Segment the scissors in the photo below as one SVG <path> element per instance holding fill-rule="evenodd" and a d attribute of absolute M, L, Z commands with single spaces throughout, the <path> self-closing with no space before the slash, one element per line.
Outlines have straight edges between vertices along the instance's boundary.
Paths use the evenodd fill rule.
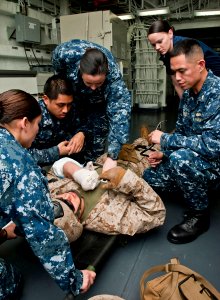
<path fill-rule="evenodd" d="M 155 130 L 157 130 L 161 129 L 162 126 L 160 125 L 163 123 L 167 121 L 168 120 L 163 120 L 159 122 L 156 127 Z"/>

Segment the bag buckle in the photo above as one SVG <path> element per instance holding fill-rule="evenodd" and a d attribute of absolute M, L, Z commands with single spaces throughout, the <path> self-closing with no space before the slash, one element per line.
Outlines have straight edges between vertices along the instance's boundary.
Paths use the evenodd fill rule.
<path fill-rule="evenodd" d="M 179 282 L 178 287 L 180 288 L 183 283 L 184 283 L 192 277 L 193 277 L 194 281 L 196 281 L 195 275 L 194 274 L 190 274 L 192 275 L 189 275 L 181 281 Z"/>
<path fill-rule="evenodd" d="M 207 296 L 209 296 L 211 300 L 218 300 L 214 294 L 213 296 L 213 293 L 201 283 L 200 285 L 201 289 L 199 292 L 201 295 L 203 292 L 207 294 Z M 178 286 L 181 293 L 183 295 L 182 289 L 181 286 L 183 284 L 188 280 L 191 278 L 195 279 L 194 280 L 194 281 L 198 281 L 197 280 L 194 274 L 192 274 L 188 276 L 181 281 L 179 282 Z"/>
<path fill-rule="evenodd" d="M 153 151 L 154 151 L 156 150 L 151 148 L 155 145 L 153 144 L 152 144 L 148 146 L 140 145 L 135 146 L 135 150 L 141 151 L 140 154 L 140 155 L 148 157 L 149 156 L 146 152 L 150 150 Z"/>
<path fill-rule="evenodd" d="M 202 288 L 200 292 L 202 294 L 204 291 L 210 298 L 210 299 L 214 300 L 218 300 L 218 298 L 214 295 L 212 293 L 209 289 L 202 284 L 201 283 L 201 288 Z"/>
<path fill-rule="evenodd" d="M 170 265 L 172 264 L 168 263 L 165 265 L 165 272 L 168 273 L 172 270 L 170 270 Z"/>

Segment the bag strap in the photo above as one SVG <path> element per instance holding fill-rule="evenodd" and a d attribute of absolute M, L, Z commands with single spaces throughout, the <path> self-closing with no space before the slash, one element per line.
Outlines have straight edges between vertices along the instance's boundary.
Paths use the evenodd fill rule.
<path fill-rule="evenodd" d="M 168 270 L 172 272 L 180 272 L 186 275 L 190 275 L 194 274 L 197 280 L 199 280 L 205 287 L 206 288 L 218 299 L 220 299 L 220 294 L 210 282 L 206 280 L 203 276 L 189 268 L 183 265 L 179 264 L 168 264 Z"/>
<path fill-rule="evenodd" d="M 170 272 L 167 266 L 171 264 L 169 262 L 168 264 L 155 266 L 145 271 L 140 281 L 140 290 L 142 299 L 145 299 L 143 298 L 144 292 L 146 279 L 150 276 L 155 273 L 162 272 L 166 272 L 166 273 Z M 167 288 L 163 295 L 165 298 L 166 299 L 170 298 L 168 296 L 172 295 L 174 292 L 178 284 L 178 272 L 174 272 L 173 275 L 172 279 L 171 286 L 168 291 L 168 289 Z M 177 258 L 173 258 L 170 260 L 173 265 L 179 264 L 179 260 Z"/>
<path fill-rule="evenodd" d="M 167 299 L 169 299 L 165 297 L 169 295 L 172 295 L 175 289 L 178 284 L 178 272 L 180 272 L 186 275 L 190 275 L 194 274 L 199 281 L 218 299 L 220 299 L 220 294 L 211 283 L 206 280 L 203 276 L 189 268 L 180 264 L 178 259 L 176 258 L 172 258 L 168 264 L 155 266 L 145 271 L 141 278 L 140 283 L 141 297 L 143 298 L 145 286 L 146 279 L 151 275 L 155 273 L 162 272 L 167 272 L 165 273 L 174 272 L 173 277 L 173 278 L 170 289 L 166 289 L 165 293 L 162 295 Z"/>

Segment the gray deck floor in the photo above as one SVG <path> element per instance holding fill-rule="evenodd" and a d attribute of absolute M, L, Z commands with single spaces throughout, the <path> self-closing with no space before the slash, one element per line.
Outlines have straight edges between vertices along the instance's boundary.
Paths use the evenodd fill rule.
<path fill-rule="evenodd" d="M 211 198 L 211 226 L 209 230 L 192 243 L 181 245 L 177 245 L 169 243 L 166 238 L 167 233 L 170 228 L 182 220 L 182 214 L 184 206 L 177 194 L 175 198 L 166 197 L 164 200 L 167 210 L 167 215 L 165 223 L 162 227 L 155 229 L 144 235 L 138 235 L 132 238 L 125 239 L 123 243 L 118 243 L 116 247 L 111 252 L 98 273 L 95 283 L 88 293 L 79 296 L 75 299 L 82 300 L 87 299 L 92 296 L 100 294 L 111 294 L 120 296 L 127 300 L 139 300 L 139 281 L 144 271 L 154 265 L 167 263 L 171 257 L 178 257 L 183 264 L 193 269 L 204 276 L 220 291 L 220 244 L 219 240 L 220 224 L 220 196 L 214 193 Z M 19 239 L 7 242 L 0 247 L 0 256 L 6 258 L 10 261 L 16 263 L 24 275 L 25 279 L 25 286 L 22 300 L 63 300 L 65 295 L 47 274 L 38 261 L 33 255 L 26 243 L 21 237 Z M 166 112 L 150 111 L 149 110 L 135 112 L 132 117 L 131 136 L 131 140 L 139 136 L 139 129 L 142 124 L 148 124 L 152 130 L 159 121 L 167 119 L 170 121 L 166 123 L 164 130 L 171 131 L 174 127 L 176 115 L 175 111 Z"/>

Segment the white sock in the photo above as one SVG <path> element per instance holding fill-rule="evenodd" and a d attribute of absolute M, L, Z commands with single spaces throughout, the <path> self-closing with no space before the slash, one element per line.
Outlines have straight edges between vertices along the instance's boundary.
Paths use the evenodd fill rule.
<path fill-rule="evenodd" d="M 98 186 L 99 182 L 100 182 L 98 173 L 95 171 L 91 171 L 84 168 L 79 170 L 78 170 L 72 175 L 74 180 L 79 184 L 80 184 L 82 188 L 84 191 L 93 190 Z"/>
<path fill-rule="evenodd" d="M 55 175 L 61 178 L 64 178 L 63 169 L 64 164 L 69 161 L 72 162 L 78 166 L 82 168 L 83 166 L 78 162 L 68 157 L 64 157 L 58 160 L 52 165 L 52 169 Z"/>

